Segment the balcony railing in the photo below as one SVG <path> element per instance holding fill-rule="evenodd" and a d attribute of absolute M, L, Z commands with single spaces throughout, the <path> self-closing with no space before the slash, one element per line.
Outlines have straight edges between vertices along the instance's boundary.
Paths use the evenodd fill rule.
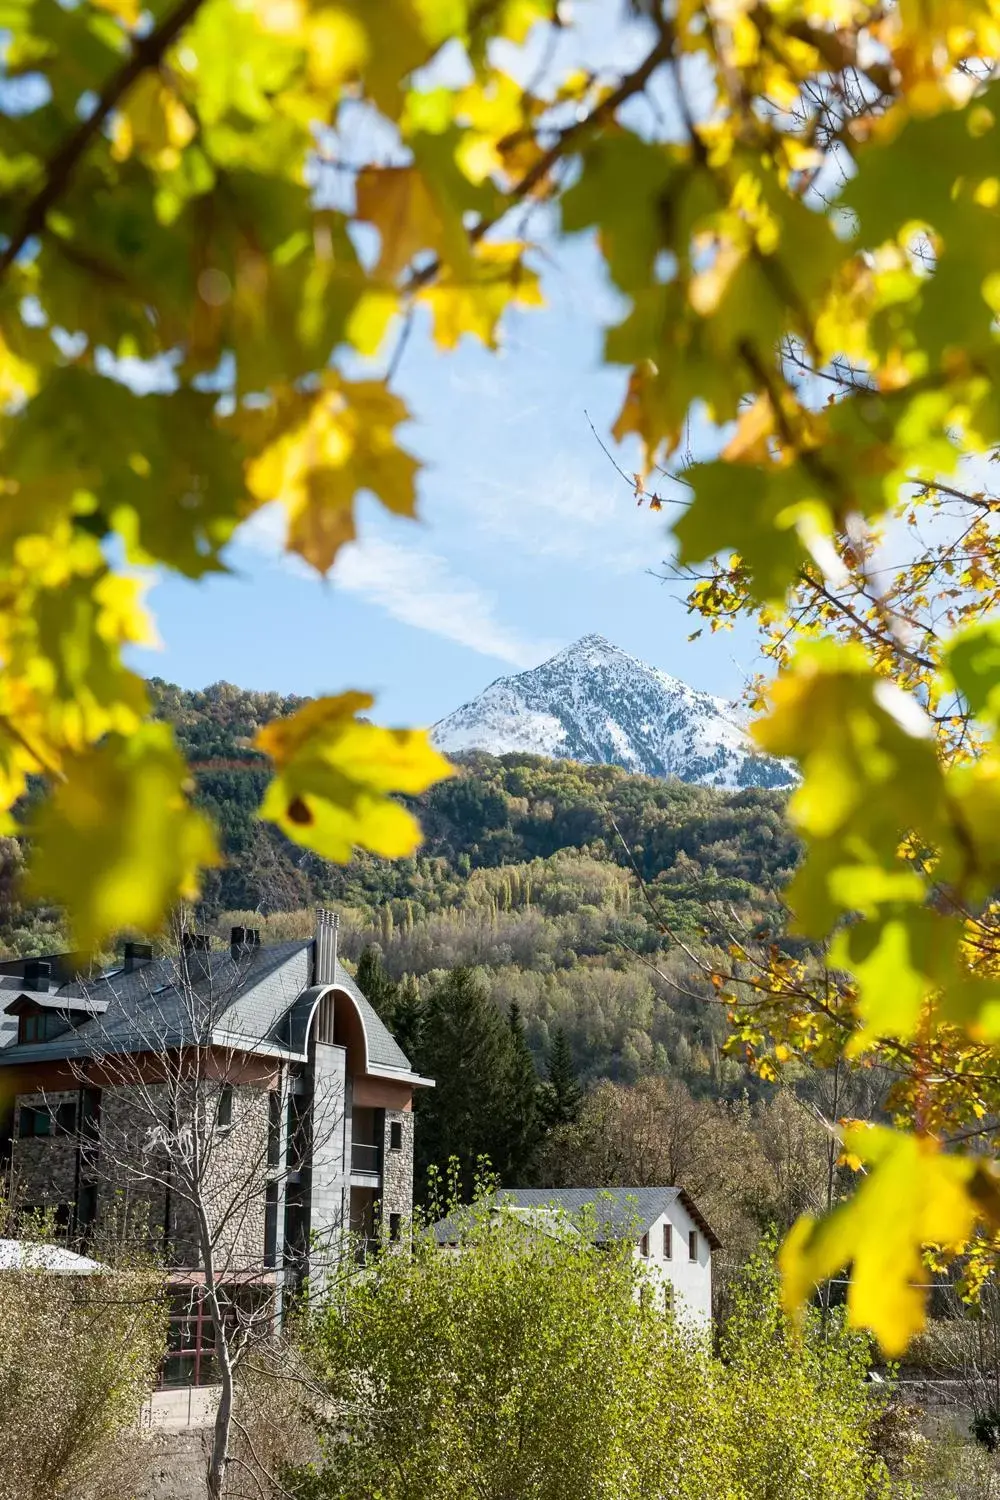
<path fill-rule="evenodd" d="M 358 1234 L 355 1239 L 353 1247 L 353 1253 L 355 1264 L 362 1266 L 372 1264 L 379 1255 L 381 1248 L 381 1241 L 376 1237 Z"/>
<path fill-rule="evenodd" d="M 378 1175 L 381 1169 L 381 1150 L 380 1145 L 357 1142 L 353 1142 L 352 1147 L 352 1171 Z"/>

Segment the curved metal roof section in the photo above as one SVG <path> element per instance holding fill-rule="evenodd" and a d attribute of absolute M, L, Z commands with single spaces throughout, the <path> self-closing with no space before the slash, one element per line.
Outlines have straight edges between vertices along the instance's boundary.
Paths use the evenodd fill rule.
<path fill-rule="evenodd" d="M 350 1000 L 361 1022 L 365 1045 L 365 1072 L 373 1068 L 412 1073 L 411 1063 L 345 968 L 337 962 L 334 982 L 311 986 L 299 995 L 280 1023 L 279 1039 L 293 1051 L 304 1054 L 307 1050 L 310 1030 L 317 1007 L 324 996 L 331 992 L 343 994 Z"/>
<path fill-rule="evenodd" d="M 360 1014 L 367 1040 L 368 1060 L 371 1066 L 409 1072 L 413 1072 L 411 1062 L 353 979 L 338 961 L 336 968 L 335 984 L 337 989 L 344 991 L 350 996 Z"/>

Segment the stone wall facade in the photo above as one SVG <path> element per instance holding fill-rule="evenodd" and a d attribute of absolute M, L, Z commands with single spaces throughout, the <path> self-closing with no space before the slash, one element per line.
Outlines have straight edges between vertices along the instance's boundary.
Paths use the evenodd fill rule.
<path fill-rule="evenodd" d="M 45 1108 L 54 1114 L 60 1104 L 79 1103 L 79 1090 L 18 1095 L 14 1114 L 13 1169 L 19 1191 L 26 1205 L 61 1209 L 69 1228 L 78 1228 L 77 1199 L 88 1182 L 96 1187 L 95 1226 L 116 1239 L 139 1240 L 176 1268 L 199 1269 L 201 1262 L 198 1218 L 194 1198 L 170 1168 L 168 1151 L 156 1140 L 169 1118 L 167 1092 L 161 1085 L 115 1085 L 101 1090 L 96 1143 L 88 1143 L 80 1134 L 79 1107 L 76 1132 L 21 1138 L 21 1113 L 26 1108 Z M 263 1086 L 246 1085 L 233 1088 L 230 1125 L 212 1133 L 202 1130 L 203 1160 L 200 1195 L 212 1229 L 217 1270 L 224 1276 L 260 1269 L 264 1255 L 269 1113 L 269 1090 Z M 211 1089 L 201 1108 L 215 1109 L 219 1090 Z"/>
<path fill-rule="evenodd" d="M 412 1111 L 385 1109 L 384 1114 L 384 1131 L 382 1143 L 382 1187 L 381 1198 L 383 1219 L 387 1221 L 388 1215 L 398 1213 L 408 1218 L 412 1212 L 414 1164 L 414 1117 Z M 400 1148 L 392 1149 L 393 1123 L 399 1125 Z"/>
<path fill-rule="evenodd" d="M 389 1215 L 407 1221 L 412 1213 L 414 1165 L 414 1118 L 411 1110 L 374 1101 L 357 1106 L 362 1141 L 379 1147 L 381 1185 L 352 1187 L 352 1133 L 355 1088 L 343 1046 L 316 1043 L 312 1067 L 296 1080 L 284 1070 L 231 1086 L 228 1125 L 199 1133 L 205 1164 L 201 1197 L 211 1223 L 217 1272 L 224 1277 L 293 1268 L 311 1260 L 314 1281 L 340 1257 L 357 1200 L 370 1199 L 363 1232 L 377 1237 L 380 1222 L 390 1231 Z M 58 1211 L 58 1224 L 86 1249 L 103 1240 L 144 1245 L 173 1268 L 198 1272 L 202 1264 L 198 1211 L 169 1155 L 176 1147 L 176 1116 L 185 1114 L 174 1091 L 160 1083 L 114 1082 L 105 1086 L 17 1095 L 13 1118 L 12 1162 L 24 1204 Z M 22 1111 L 46 1108 L 53 1117 L 67 1104 L 76 1110 L 75 1130 L 20 1136 Z M 195 1089 L 201 1116 L 216 1117 L 222 1082 L 214 1080 Z M 304 1110 L 303 1160 L 289 1135 L 296 1099 Z"/>
<path fill-rule="evenodd" d="M 15 1183 L 25 1206 L 49 1210 L 75 1208 L 78 1191 L 78 1139 L 76 1134 L 57 1133 L 38 1137 L 21 1135 L 23 1112 L 29 1109 L 46 1110 L 55 1116 L 60 1107 L 66 1105 L 78 1106 L 79 1089 L 18 1095 L 15 1107 L 11 1156 Z"/>

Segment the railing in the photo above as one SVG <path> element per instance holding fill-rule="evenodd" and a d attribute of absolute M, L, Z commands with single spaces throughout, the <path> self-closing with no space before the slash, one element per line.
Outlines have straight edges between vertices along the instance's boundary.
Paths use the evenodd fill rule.
<path fill-rule="evenodd" d="M 377 1238 L 369 1236 L 358 1235 L 355 1240 L 353 1251 L 355 1263 L 362 1266 L 370 1264 L 377 1258 L 381 1248 L 381 1241 Z"/>
<path fill-rule="evenodd" d="M 381 1169 L 381 1148 L 376 1144 L 353 1142 L 352 1147 L 352 1171 L 373 1174 L 378 1174 Z"/>

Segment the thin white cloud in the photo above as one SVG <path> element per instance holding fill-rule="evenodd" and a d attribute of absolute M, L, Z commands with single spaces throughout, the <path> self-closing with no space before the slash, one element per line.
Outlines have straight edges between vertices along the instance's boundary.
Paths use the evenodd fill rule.
<path fill-rule="evenodd" d="M 637 505 L 624 480 L 612 471 L 607 479 L 596 476 L 591 466 L 567 454 L 545 460 L 530 486 L 496 480 L 486 474 L 468 475 L 466 483 L 471 494 L 478 488 L 484 499 L 472 512 L 485 531 L 535 558 L 545 556 L 621 575 L 638 574 L 661 561 L 665 545 L 662 518 Z"/>
<path fill-rule="evenodd" d="M 406 547 L 383 538 L 372 537 L 343 549 L 334 571 L 334 584 L 384 609 L 393 618 L 519 668 L 531 667 L 555 652 L 562 643 L 526 637 L 497 618 L 495 596 L 466 579 L 454 575 L 444 558 L 419 548 Z"/>
<path fill-rule="evenodd" d="M 347 545 L 337 558 L 332 577 L 334 586 L 366 600 L 402 623 L 452 641 L 478 653 L 521 669 L 534 666 L 559 649 L 566 642 L 532 638 L 504 624 L 497 616 L 495 595 L 453 572 L 444 558 L 418 546 L 408 546 L 371 534 L 361 541 Z M 283 552 L 285 517 L 279 505 L 262 508 L 241 530 L 239 543 L 315 580 L 314 572 Z"/>

